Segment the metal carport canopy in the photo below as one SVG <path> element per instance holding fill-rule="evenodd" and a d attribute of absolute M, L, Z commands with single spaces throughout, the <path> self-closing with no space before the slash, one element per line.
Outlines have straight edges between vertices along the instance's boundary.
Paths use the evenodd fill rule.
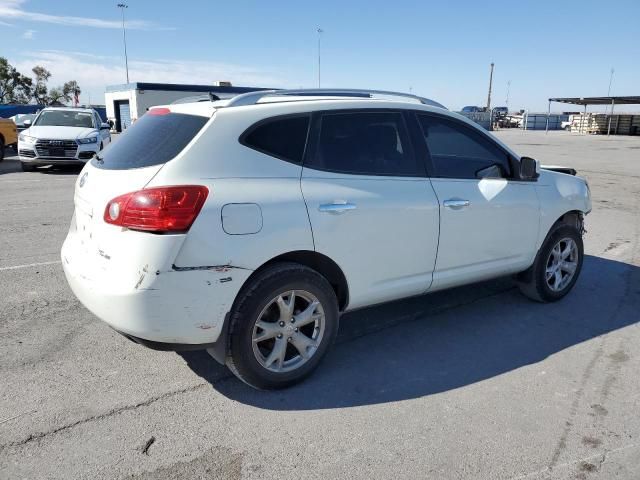
<path fill-rule="evenodd" d="M 549 98 L 549 102 L 555 102 L 580 105 L 586 106 L 589 105 L 609 105 L 613 104 L 618 105 L 640 104 L 640 96 L 608 96 L 604 97 L 577 97 L 555 98 Z"/>
<path fill-rule="evenodd" d="M 545 131 L 548 131 L 549 116 L 551 109 L 551 103 L 556 102 L 568 104 L 580 105 L 584 106 L 585 116 L 586 114 L 587 105 L 611 105 L 611 110 L 609 116 L 609 123 L 607 131 L 607 136 L 609 136 L 611 128 L 611 119 L 613 115 L 613 110 L 615 105 L 623 105 L 640 104 L 640 96 L 606 96 L 604 97 L 581 97 L 549 98 L 547 118 L 547 123 Z"/>

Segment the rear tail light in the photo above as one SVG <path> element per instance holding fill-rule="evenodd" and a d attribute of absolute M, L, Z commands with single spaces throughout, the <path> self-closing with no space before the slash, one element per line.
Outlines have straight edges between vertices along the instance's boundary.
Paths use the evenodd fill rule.
<path fill-rule="evenodd" d="M 188 185 L 189 186 L 174 186 L 151 188 L 125 194 L 117 197 L 108 202 L 103 217 L 105 222 L 111 224 L 132 229 L 162 233 L 167 232 L 183 232 L 189 229 L 199 213 L 208 195 L 208 187 Z"/>

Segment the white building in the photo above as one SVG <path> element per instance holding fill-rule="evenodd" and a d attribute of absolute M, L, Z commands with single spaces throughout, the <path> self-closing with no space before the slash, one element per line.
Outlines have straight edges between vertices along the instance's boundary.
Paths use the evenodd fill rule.
<path fill-rule="evenodd" d="M 265 89 L 257 87 L 235 87 L 220 81 L 218 85 L 197 85 L 175 84 L 149 83 L 136 82 L 127 84 L 107 86 L 105 94 L 105 101 L 107 118 L 113 122 L 114 129 L 119 132 L 125 129 L 138 119 L 152 106 L 167 104 L 186 97 L 206 95 L 212 93 L 220 98 L 228 98 L 243 93 Z"/>

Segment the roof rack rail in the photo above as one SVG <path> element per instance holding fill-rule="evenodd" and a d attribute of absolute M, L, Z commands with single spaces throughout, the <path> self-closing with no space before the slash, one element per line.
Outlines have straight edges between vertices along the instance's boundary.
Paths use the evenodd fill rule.
<path fill-rule="evenodd" d="M 359 98 L 372 98 L 376 95 L 401 97 L 410 99 L 418 102 L 422 104 L 447 109 L 442 104 L 426 98 L 411 94 L 398 92 L 378 90 L 356 89 L 300 89 L 296 90 L 267 90 L 250 92 L 233 97 L 225 107 L 243 106 L 257 104 L 263 97 L 286 96 L 331 96 Z"/>
<path fill-rule="evenodd" d="M 206 94 L 197 95 L 193 96 L 183 97 L 173 101 L 171 104 L 180 104 L 189 103 L 206 102 L 204 101 L 211 102 L 221 100 L 221 98 L 217 95 L 212 92 L 209 92 Z"/>

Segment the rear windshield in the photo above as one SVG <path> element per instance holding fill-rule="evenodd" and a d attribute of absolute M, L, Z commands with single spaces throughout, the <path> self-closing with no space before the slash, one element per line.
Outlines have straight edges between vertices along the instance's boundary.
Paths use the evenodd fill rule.
<path fill-rule="evenodd" d="M 146 167 L 165 163 L 178 155 L 203 127 L 210 118 L 207 117 L 177 113 L 158 114 L 147 113 L 120 135 L 114 138 L 110 144 L 92 160 L 92 164 L 99 168 L 115 170 L 121 170 Z"/>

